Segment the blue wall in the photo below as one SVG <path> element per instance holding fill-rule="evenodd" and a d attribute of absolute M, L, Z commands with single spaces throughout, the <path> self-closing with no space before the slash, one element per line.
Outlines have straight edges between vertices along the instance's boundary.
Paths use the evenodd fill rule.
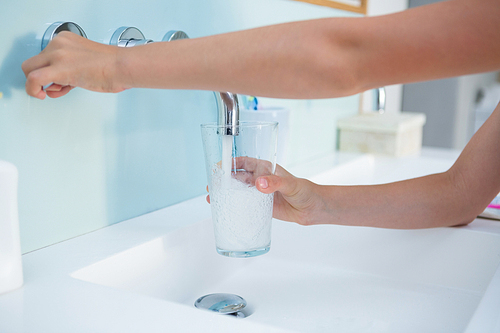
<path fill-rule="evenodd" d="M 121 26 L 136 26 L 150 39 L 159 40 L 168 30 L 179 29 L 186 31 L 192 38 L 287 21 L 350 14 L 328 8 L 287 0 L 199 0 L 165 1 L 73 0 L 58 1 L 12 0 L 3 2 L 0 14 L 0 31 L 4 32 L 0 54 L 0 159 L 14 163 L 19 168 L 19 209 L 22 250 L 27 252 L 203 194 L 206 184 L 199 123 L 215 120 L 215 101 L 211 92 L 197 91 L 168 91 L 135 89 L 118 94 L 102 94 L 76 89 L 61 99 L 40 101 L 28 97 L 24 91 L 25 78 L 21 70 L 22 61 L 39 52 L 41 37 L 48 26 L 55 21 L 73 21 L 81 25 L 91 40 L 107 42 L 114 30 Z M 331 120 L 321 121 L 323 134 L 315 139 L 298 128 L 290 129 L 298 146 L 290 148 L 293 164 L 315 157 L 303 145 L 311 145 L 315 155 L 333 151 L 335 144 L 335 120 L 337 115 L 355 113 L 358 107 L 357 96 L 345 99 L 316 102 L 271 100 L 274 105 L 282 103 L 291 108 L 296 120 L 306 118 L 316 122 L 324 116 Z"/>

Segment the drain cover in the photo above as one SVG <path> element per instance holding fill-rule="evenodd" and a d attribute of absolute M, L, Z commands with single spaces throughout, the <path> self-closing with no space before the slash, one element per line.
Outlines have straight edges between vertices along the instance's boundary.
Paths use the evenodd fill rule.
<path fill-rule="evenodd" d="M 224 293 L 216 293 L 203 296 L 197 299 L 194 304 L 196 308 L 208 310 L 221 314 L 233 314 L 238 312 L 244 308 L 247 304 L 245 300 L 241 297 L 237 295 Z"/>

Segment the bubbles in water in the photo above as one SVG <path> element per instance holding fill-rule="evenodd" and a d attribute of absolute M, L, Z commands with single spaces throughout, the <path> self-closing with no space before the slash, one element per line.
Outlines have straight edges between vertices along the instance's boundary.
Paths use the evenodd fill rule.
<path fill-rule="evenodd" d="M 215 168 L 212 177 L 212 183 L 210 196 L 216 244 L 219 249 L 235 251 L 247 251 L 269 247 L 271 239 L 271 226 L 273 203 L 274 195 L 261 193 L 254 186 L 243 183 L 231 177 L 229 181 L 229 186 L 221 186 L 225 183 L 224 176 L 224 172 L 219 168 Z"/>

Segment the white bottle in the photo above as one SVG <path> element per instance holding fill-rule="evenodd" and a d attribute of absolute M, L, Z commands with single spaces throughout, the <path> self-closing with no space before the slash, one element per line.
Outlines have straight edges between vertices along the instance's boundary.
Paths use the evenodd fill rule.
<path fill-rule="evenodd" d="M 17 195 L 18 173 L 17 168 L 11 163 L 4 161 L 0 161 L 0 294 L 2 294 L 21 287 L 23 283 L 22 265 L 21 256 L 18 214 Z"/>

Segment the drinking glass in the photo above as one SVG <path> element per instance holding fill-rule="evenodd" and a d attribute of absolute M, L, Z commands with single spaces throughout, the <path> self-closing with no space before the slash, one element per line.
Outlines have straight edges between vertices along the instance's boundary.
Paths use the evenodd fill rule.
<path fill-rule="evenodd" d="M 257 177 L 274 174 L 276 165 L 277 137 L 278 122 L 240 122 L 236 131 L 237 135 L 224 135 L 226 126 L 213 123 L 201 125 L 212 216 L 216 248 L 219 254 L 231 257 L 253 257 L 267 253 L 270 249 L 271 237 L 271 226 L 274 194 L 265 194 L 257 190 L 255 186 Z"/>

